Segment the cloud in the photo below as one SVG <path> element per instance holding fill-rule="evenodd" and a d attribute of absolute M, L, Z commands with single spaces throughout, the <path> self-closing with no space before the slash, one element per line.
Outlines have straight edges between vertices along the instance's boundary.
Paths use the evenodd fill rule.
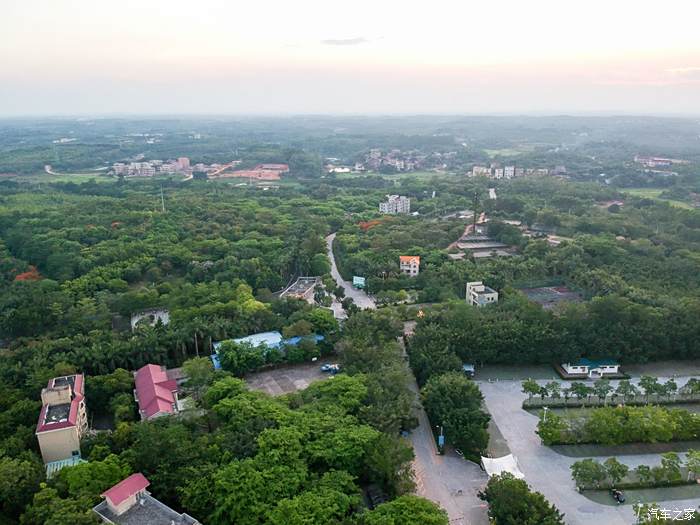
<path fill-rule="evenodd" d="M 673 68 L 666 70 L 669 72 L 676 74 L 700 73 L 700 66 L 688 66 L 686 67 Z"/>
<path fill-rule="evenodd" d="M 350 46 L 361 45 L 369 42 L 370 40 L 364 37 L 353 37 L 355 38 L 337 39 L 329 39 L 321 40 L 322 45 L 339 46 Z"/>
<path fill-rule="evenodd" d="M 700 80 L 700 66 L 688 66 L 684 67 L 681 67 L 669 69 L 666 71 L 677 77 L 679 77 L 684 80 L 692 80 L 690 81 Z"/>

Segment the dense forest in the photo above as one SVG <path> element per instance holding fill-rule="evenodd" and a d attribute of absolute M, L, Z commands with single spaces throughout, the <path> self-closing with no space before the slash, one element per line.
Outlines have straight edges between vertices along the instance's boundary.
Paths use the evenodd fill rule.
<path fill-rule="evenodd" d="M 428 416 L 444 422 L 454 444 L 469 458 L 478 458 L 489 442 L 480 389 L 458 372 L 463 364 L 555 363 L 580 357 L 618 359 L 623 363 L 700 358 L 700 212 L 654 198 L 627 194 L 619 186 L 572 175 L 569 180 L 551 177 L 501 181 L 466 177 L 462 168 L 485 157 L 482 150 L 498 132 L 506 149 L 519 135 L 503 123 L 486 126 L 468 141 L 457 165 L 440 173 L 333 175 L 321 171 L 321 158 L 330 154 L 351 161 L 367 147 L 418 147 L 448 151 L 474 121 L 455 119 L 429 123 L 417 117 L 404 132 L 394 120 L 371 122 L 365 136 L 350 118 L 341 132 L 336 121 L 290 121 L 274 129 L 253 120 L 229 126 L 214 122 L 149 122 L 149 133 L 180 137 L 154 144 L 148 155 L 155 158 L 186 154 L 207 163 L 239 156 L 249 161 L 289 161 L 291 174 L 275 186 L 166 177 L 138 180 L 100 176 L 79 183 L 37 174 L 47 162 L 64 170 L 85 169 L 143 152 L 143 144 L 105 139 L 105 128 L 122 137 L 144 128 L 134 122 L 79 124 L 80 141 L 48 147 L 36 143 L 66 136 L 65 122 L 11 124 L 24 132 L 12 134 L 6 122 L 1 127 L 2 171 L 33 174 L 0 180 L 0 495 L 0 523 L 32 525 L 96 523 L 90 510 L 104 490 L 133 472 L 143 472 L 152 483 L 150 490 L 162 501 L 212 524 L 259 524 L 446 525 L 447 515 L 437 506 L 413 495 L 412 449 L 399 434 L 416 426 L 409 373 L 397 342 L 406 320 L 417 320 L 414 336 L 406 338 L 408 355 Z M 88 463 L 66 468 L 47 481 L 34 432 L 43 388 L 51 377 L 84 372 L 91 431 L 81 450 Z M 230 344 L 222 345 L 222 370 L 213 370 L 209 358 L 215 342 L 266 331 L 280 331 L 286 337 L 320 335 L 320 343 L 304 343 L 284 357 L 293 363 L 332 354 L 344 372 L 303 391 L 274 398 L 247 388 L 245 374 L 280 362 L 280 356 Z M 189 379 L 185 387 L 197 406 L 191 416 L 138 423 L 131 372 L 148 363 L 184 368 Z M 329 292 L 342 299 L 345 292 L 332 281 L 324 238 L 334 231 L 337 264 L 343 277 L 363 276 L 380 309 L 360 312 L 347 297 L 342 301 L 349 318 L 340 324 L 329 308 Z M 483 233 L 512 247 L 513 256 L 455 260 L 453 245 L 471 222 L 471 212 L 489 216 Z M 632 124 L 610 121 L 593 133 L 594 122 L 532 121 L 519 122 L 541 139 L 554 139 L 551 125 L 566 127 L 580 159 L 590 143 Z M 526 298 L 521 288 L 564 285 L 578 293 L 580 301 L 546 309 Z M 278 296 L 298 275 L 322 277 L 316 304 Z M 477 309 L 465 304 L 465 282 L 482 281 L 500 292 L 499 304 Z M 413 215 L 380 215 L 377 203 L 395 192 L 410 197 Z M 169 311 L 169 323 L 129 325 L 132 314 L 155 308 Z M 502 489 L 528 495 L 544 515 L 558 514 L 528 488 L 504 479 Z M 412 279 L 399 271 L 399 255 L 421 256 L 420 274 Z M 666 191 L 687 190 L 699 180 L 690 166 Z M 369 511 L 363 496 L 368 487 L 377 487 L 388 501 Z M 685 124 L 675 129 L 685 138 L 673 152 L 693 158 Z M 643 133 L 621 150 L 652 153 Z M 497 499 L 496 480 L 483 499 Z M 495 187 L 499 198 L 488 199 L 488 187 Z M 193 144 L 193 131 L 206 137 Z"/>

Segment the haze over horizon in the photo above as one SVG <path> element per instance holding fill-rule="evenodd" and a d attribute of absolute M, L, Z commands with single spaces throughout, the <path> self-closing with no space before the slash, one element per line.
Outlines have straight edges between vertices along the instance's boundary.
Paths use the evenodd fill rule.
<path fill-rule="evenodd" d="M 4 43 L 0 48 L 0 116 L 66 115 L 249 114 L 611 114 L 700 115 L 700 37 L 695 26 L 700 7 L 689 0 L 672 0 L 664 3 L 626 0 L 566 3 L 546 0 L 534 4 L 509 0 L 496 0 L 485 5 L 439 0 L 420 6 L 393 1 L 380 3 L 361 0 L 340 6 L 315 0 L 234 5 L 221 0 L 186 1 L 112 2 L 27 0 L 20 3 L 4 1 L 0 23 Z"/>

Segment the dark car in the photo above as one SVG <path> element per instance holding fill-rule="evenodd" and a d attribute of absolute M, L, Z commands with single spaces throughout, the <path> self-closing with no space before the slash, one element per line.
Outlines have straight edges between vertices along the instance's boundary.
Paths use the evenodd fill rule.
<path fill-rule="evenodd" d="M 625 497 L 622 491 L 615 489 L 611 489 L 610 493 L 611 493 L 612 497 L 616 500 L 618 504 L 621 504 L 625 502 Z"/>

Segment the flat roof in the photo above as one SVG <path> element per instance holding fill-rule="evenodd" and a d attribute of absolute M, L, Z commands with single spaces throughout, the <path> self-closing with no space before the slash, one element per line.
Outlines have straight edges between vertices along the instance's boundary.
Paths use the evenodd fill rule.
<path fill-rule="evenodd" d="M 106 501 L 103 501 L 93 508 L 94 512 L 113 523 L 117 525 L 194 525 L 199 523 L 197 520 L 186 514 L 182 514 L 178 513 L 166 505 L 154 498 L 147 493 L 139 498 L 139 503 L 134 504 L 129 510 L 118 516 L 111 511 Z"/>
<path fill-rule="evenodd" d="M 40 413 L 36 429 L 36 433 L 62 429 L 71 427 L 76 425 L 78 420 L 78 407 L 83 398 L 83 381 L 84 379 L 82 374 L 69 375 L 50 379 L 47 385 L 47 389 L 58 388 L 71 388 L 71 400 L 69 403 L 49 404 L 43 404 Z"/>
<path fill-rule="evenodd" d="M 282 296 L 286 295 L 303 294 L 311 288 L 315 287 L 319 281 L 319 277 L 300 277 L 288 288 L 281 294 Z"/>
<path fill-rule="evenodd" d="M 47 408 L 44 419 L 44 424 L 58 423 L 61 422 L 68 421 L 69 415 L 70 413 L 71 403 L 65 403 L 61 404 L 51 405 Z"/>

